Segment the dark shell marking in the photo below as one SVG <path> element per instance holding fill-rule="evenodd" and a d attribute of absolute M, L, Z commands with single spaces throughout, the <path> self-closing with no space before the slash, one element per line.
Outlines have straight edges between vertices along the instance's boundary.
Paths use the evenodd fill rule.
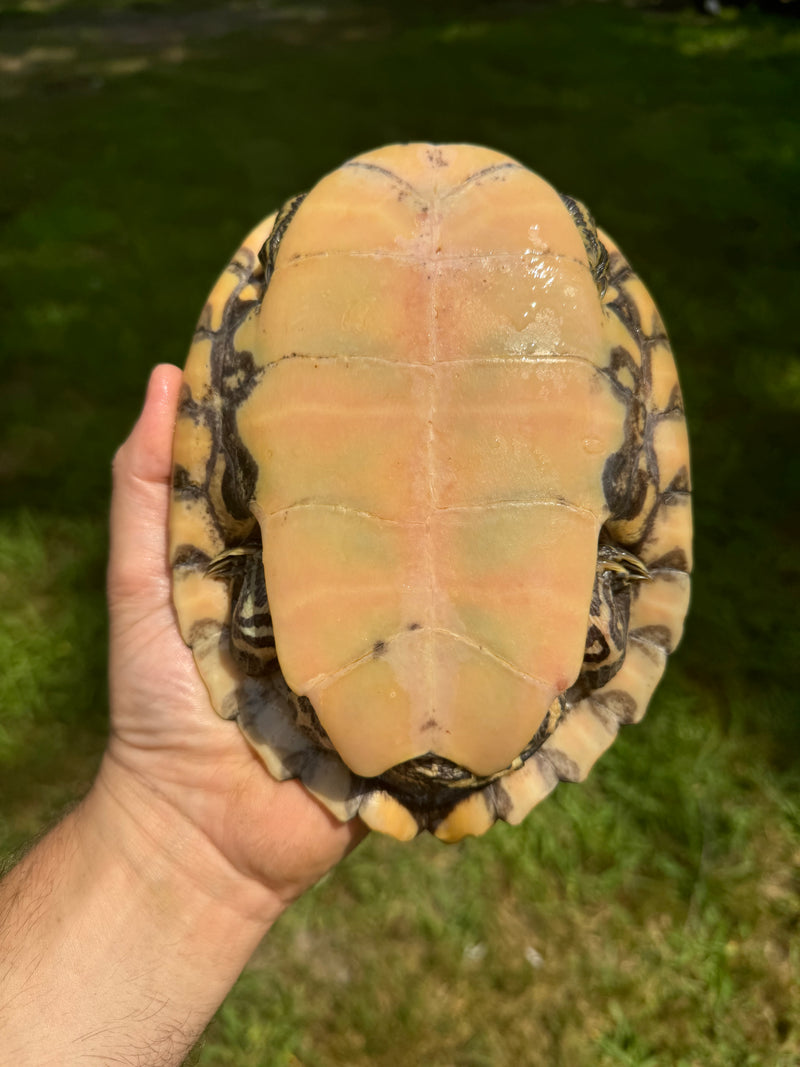
<path fill-rule="evenodd" d="M 237 348 L 236 334 L 263 297 L 281 241 L 303 197 L 297 197 L 283 208 L 258 256 L 246 246 L 237 253 L 215 291 L 228 290 L 221 310 L 211 299 L 201 316 L 194 343 L 208 346 L 206 386 L 199 392 L 184 384 L 177 421 L 197 435 L 193 470 L 176 462 L 173 481 L 174 505 L 192 510 L 197 533 L 192 542 L 173 542 L 171 556 L 177 590 L 188 576 L 218 578 L 227 606 L 223 619 L 191 619 L 183 631 L 203 673 L 204 661 L 230 655 L 237 667 L 217 710 L 235 717 L 276 778 L 298 777 L 343 819 L 385 802 L 399 802 L 412 816 L 415 830 L 442 828 L 455 807 L 470 797 L 469 832 L 480 832 L 497 817 L 516 822 L 528 811 L 532 788 L 540 799 L 560 780 L 576 781 L 586 776 L 587 766 L 569 755 L 570 745 L 559 744 L 573 716 L 580 711 L 580 730 L 598 730 L 604 738 L 596 755 L 612 740 L 619 724 L 638 721 L 653 687 L 647 682 L 642 700 L 636 690 L 613 684 L 634 645 L 652 661 L 658 671 L 681 635 L 660 621 L 635 626 L 637 601 L 648 581 L 687 583 L 690 564 L 683 546 L 660 541 L 671 510 L 688 507 L 690 488 L 688 467 L 682 464 L 664 483 L 658 439 L 665 424 L 684 424 L 684 411 L 677 379 L 664 398 L 655 379 L 656 360 L 672 358 L 663 324 L 626 260 L 594 226 L 587 212 L 574 200 L 563 198 L 582 236 L 607 316 L 618 319 L 618 338 L 602 371 L 626 408 L 623 446 L 604 463 L 603 488 L 610 514 L 602 532 L 582 670 L 510 769 L 480 780 L 462 768 L 432 756 L 411 760 L 372 780 L 352 775 L 338 758 L 309 701 L 290 692 L 279 670 L 260 558 L 260 529 L 249 509 L 258 469 L 237 431 L 237 411 L 265 373 L 257 368 L 251 351 Z M 631 573 L 614 555 L 620 549 L 643 562 L 641 573 Z M 537 782 L 518 795 L 520 769 Z M 380 658 L 386 646 L 376 642 L 372 655 Z M 462 831 L 447 829 L 440 835 L 452 839 Z"/>

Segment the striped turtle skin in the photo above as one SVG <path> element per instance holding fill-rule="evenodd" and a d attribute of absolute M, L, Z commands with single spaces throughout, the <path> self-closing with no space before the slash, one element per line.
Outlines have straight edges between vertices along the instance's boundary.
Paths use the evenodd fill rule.
<path fill-rule="evenodd" d="M 688 440 L 680 389 L 668 339 L 652 299 L 613 241 L 597 228 L 585 208 L 512 159 L 483 147 L 412 144 L 385 147 L 352 160 L 253 229 L 211 292 L 187 361 L 175 435 L 170 555 L 178 621 L 218 714 L 237 723 L 274 778 L 295 777 L 342 821 L 358 815 L 371 827 L 405 840 L 426 829 L 447 842 L 483 832 L 499 818 L 517 824 L 560 780 L 581 781 L 624 723 L 638 722 L 681 634 L 690 596 L 691 522 Z"/>

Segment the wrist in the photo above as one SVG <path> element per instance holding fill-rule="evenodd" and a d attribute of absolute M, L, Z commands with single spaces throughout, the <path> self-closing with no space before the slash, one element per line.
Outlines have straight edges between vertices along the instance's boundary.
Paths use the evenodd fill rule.
<path fill-rule="evenodd" d="M 142 1062 L 177 1067 L 199 1036 L 282 907 L 267 890 L 230 869 L 197 829 L 170 809 L 169 803 L 155 793 L 145 798 L 145 785 L 104 767 L 89 795 L 21 861 L 0 886 L 0 953 L 6 964 L 0 1008 L 0 1044 L 9 1060 L 22 1067 L 72 1067 L 91 1062 Z"/>
<path fill-rule="evenodd" d="M 76 831 L 87 854 L 99 849 L 119 866 L 120 872 L 136 883 L 144 894 L 150 894 L 165 920 L 172 910 L 180 915 L 208 916 L 217 928 L 220 911 L 238 921 L 242 927 L 262 937 L 287 906 L 270 888 L 237 868 L 225 857 L 201 827 L 163 792 L 106 753 L 93 787 L 76 812 Z"/>
<path fill-rule="evenodd" d="M 150 1049 L 162 1036 L 170 1050 L 152 1062 L 179 1065 L 225 998 L 258 945 L 284 907 L 266 887 L 234 870 L 204 834 L 163 796 L 135 776 L 105 759 L 90 793 L 72 815 L 73 870 L 81 868 L 67 906 L 73 944 L 68 956 L 86 953 L 87 937 L 95 938 L 85 958 L 77 962 L 72 986 L 80 991 L 78 1026 L 86 1027 L 86 992 L 92 1006 L 92 1032 L 97 1035 L 96 1054 L 102 1063 L 112 1048 Z"/>

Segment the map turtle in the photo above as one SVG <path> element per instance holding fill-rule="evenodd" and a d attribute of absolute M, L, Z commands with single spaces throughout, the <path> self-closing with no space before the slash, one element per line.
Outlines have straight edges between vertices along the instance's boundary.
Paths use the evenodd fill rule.
<path fill-rule="evenodd" d="M 256 226 L 210 293 L 186 365 L 175 434 L 170 549 L 176 615 L 218 715 L 237 723 L 274 778 L 295 777 L 342 821 L 358 815 L 371 827 L 405 840 L 426 829 L 447 842 L 482 833 L 499 817 L 515 825 L 562 780 L 581 781 L 624 724 L 639 721 L 680 635 L 690 596 L 691 520 L 688 442 L 682 399 L 670 346 L 654 302 L 622 254 L 584 207 L 505 154 L 470 145 L 391 145 L 353 159 Z"/>

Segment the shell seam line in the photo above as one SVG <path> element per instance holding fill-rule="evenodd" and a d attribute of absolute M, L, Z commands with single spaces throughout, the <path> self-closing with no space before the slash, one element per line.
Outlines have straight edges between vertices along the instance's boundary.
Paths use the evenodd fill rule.
<path fill-rule="evenodd" d="M 632 633 L 628 636 L 630 641 L 639 644 L 644 645 L 657 651 L 665 660 L 669 654 L 663 645 L 659 644 L 636 633 Z"/>
<path fill-rule="evenodd" d="M 430 627 L 428 633 L 451 637 L 456 641 L 485 655 L 512 674 L 525 681 L 541 687 L 550 688 L 550 683 L 519 669 L 489 648 L 454 632 L 440 627 Z M 309 680 L 305 687 L 306 693 L 318 686 L 324 691 L 332 684 L 375 657 L 371 647 L 348 664 L 329 674 L 320 674 Z M 396 637 L 401 636 L 408 631 L 402 630 L 383 640 L 388 647 Z"/>
<path fill-rule="evenodd" d="M 432 505 L 433 511 L 425 519 L 413 520 L 394 519 L 381 516 L 375 513 L 345 505 L 311 501 L 295 503 L 263 514 L 266 519 L 277 517 L 297 510 L 323 510 L 349 514 L 370 519 L 382 523 L 400 526 L 425 526 L 436 513 L 447 512 L 469 512 L 491 510 L 501 510 L 509 508 L 560 507 L 578 513 L 588 515 L 597 522 L 598 516 L 589 508 L 563 500 L 538 499 L 526 501 L 511 500 L 463 505 Z"/>
<path fill-rule="evenodd" d="M 549 250 L 543 251 L 532 248 L 509 252 L 487 250 L 459 253 L 434 253 L 427 256 L 419 252 L 392 250 L 359 250 L 353 249 L 323 250 L 312 252 L 298 252 L 283 262 L 275 272 L 285 270 L 302 261 L 321 258 L 338 258 L 343 257 L 385 259 L 427 264 L 431 262 L 450 263 L 462 263 L 477 262 L 488 259 L 508 259 L 515 260 L 528 257 L 542 259 L 548 258 L 561 261 L 572 262 L 584 268 L 591 275 L 589 267 L 580 259 L 574 256 Z"/>
<path fill-rule="evenodd" d="M 508 159 L 485 166 L 477 171 L 475 171 L 456 185 L 451 186 L 440 199 L 446 199 L 457 195 L 472 184 L 488 177 L 492 174 L 504 170 L 516 170 L 525 171 L 527 168 L 514 160 Z"/>
<path fill-rule="evenodd" d="M 361 169 L 380 174 L 390 179 L 392 183 L 405 189 L 416 197 L 419 202 L 426 203 L 426 198 L 418 188 L 399 174 L 386 167 L 361 159 L 353 159 L 342 165 L 341 169 Z M 486 166 L 470 174 L 456 185 L 452 185 L 444 195 L 444 198 L 455 195 L 476 181 L 489 176 L 494 172 L 508 169 L 525 171 L 527 168 L 515 160 L 507 159 Z"/>
<path fill-rule="evenodd" d="M 398 367 L 420 367 L 431 369 L 435 366 L 444 368 L 452 366 L 476 365 L 541 364 L 568 363 L 573 362 L 587 365 L 601 374 L 609 369 L 596 363 L 587 357 L 571 353 L 547 353 L 531 356 L 486 356 L 429 362 L 387 358 L 378 356 L 359 355 L 346 353 L 329 354 L 298 353 L 294 352 L 285 354 L 263 365 L 263 369 L 268 370 L 282 362 L 298 359 L 302 360 L 331 361 L 341 360 L 355 362 L 374 363 Z"/>
<path fill-rule="evenodd" d="M 425 540 L 425 561 L 428 590 L 427 621 L 429 628 L 436 618 L 436 574 L 431 532 L 431 519 L 437 506 L 437 487 L 435 483 L 435 418 L 439 393 L 439 375 L 434 371 L 430 371 L 428 385 L 428 422 L 426 444 L 426 456 L 429 502 L 429 513 L 426 519 Z M 429 234 L 428 259 L 432 276 L 429 291 L 429 304 L 428 323 L 430 342 L 430 363 L 432 367 L 439 363 L 439 344 L 437 314 L 440 286 L 440 265 L 433 254 L 440 241 L 441 231 L 441 209 L 438 189 L 434 188 L 433 201 L 429 207 L 428 218 Z M 432 636 L 429 629 L 427 639 L 427 691 L 435 709 L 439 704 L 439 694 L 435 689 L 435 674 L 433 664 Z"/>

